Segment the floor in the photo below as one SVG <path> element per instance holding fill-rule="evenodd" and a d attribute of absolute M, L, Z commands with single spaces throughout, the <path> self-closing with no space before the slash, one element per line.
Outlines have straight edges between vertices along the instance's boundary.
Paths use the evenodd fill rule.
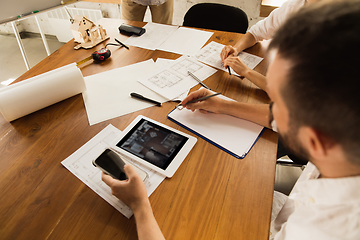
<path fill-rule="evenodd" d="M 0 50 L 1 54 L 0 63 L 0 88 L 5 86 L 9 83 L 17 78 L 27 71 L 26 66 L 24 62 L 17 42 L 15 36 L 10 34 L 8 35 L 0 35 Z M 46 57 L 48 57 L 40 35 L 30 34 L 29 36 L 22 38 L 22 41 L 29 61 L 30 67 L 34 66 Z M 49 48 L 51 53 L 55 51 L 63 45 L 64 43 L 59 42 L 56 38 L 51 36 L 47 36 L 47 40 Z"/>
<path fill-rule="evenodd" d="M 5 86 L 27 71 L 15 37 L 10 35 L 0 35 L 0 51 L 2 56 L 0 59 L 0 89 Z M 277 165 L 276 171 L 275 190 L 276 190 L 288 195 L 297 179 L 302 172 L 301 168 L 288 166 Z M 35 66 L 39 62 L 47 56 L 41 37 L 36 35 L 22 39 L 24 46 L 26 50 L 31 67 Z M 51 52 L 53 52 L 62 46 L 65 43 L 58 42 L 55 37 L 47 37 L 48 44 Z"/>

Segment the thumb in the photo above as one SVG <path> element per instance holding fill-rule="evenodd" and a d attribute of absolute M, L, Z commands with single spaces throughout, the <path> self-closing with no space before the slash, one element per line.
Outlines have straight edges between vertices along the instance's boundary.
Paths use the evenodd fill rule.
<path fill-rule="evenodd" d="M 132 165 L 128 164 L 127 163 L 124 167 L 124 170 L 129 179 L 131 179 L 135 177 L 139 177 L 138 173 L 136 171 Z"/>

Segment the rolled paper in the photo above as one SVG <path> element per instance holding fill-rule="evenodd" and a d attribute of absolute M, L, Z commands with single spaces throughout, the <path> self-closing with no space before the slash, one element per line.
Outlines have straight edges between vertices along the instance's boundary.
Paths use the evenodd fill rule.
<path fill-rule="evenodd" d="M 85 91 L 86 87 L 81 71 L 77 68 L 76 63 L 70 64 L 36 76 L 11 85 L 0 90 L 0 111 L 5 119 L 5 120 L 9 122 L 34 112 L 41 109 Z"/>

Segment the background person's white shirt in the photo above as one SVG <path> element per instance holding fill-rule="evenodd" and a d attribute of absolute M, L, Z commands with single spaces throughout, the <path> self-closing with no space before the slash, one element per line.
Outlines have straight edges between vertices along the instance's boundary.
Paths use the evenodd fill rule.
<path fill-rule="evenodd" d="M 283 3 L 282 6 L 272 11 L 268 17 L 258 22 L 254 25 L 248 30 L 254 37 L 256 41 L 268 40 L 272 38 L 275 32 L 285 21 L 291 14 L 299 10 L 305 4 L 306 0 L 290 0 Z"/>

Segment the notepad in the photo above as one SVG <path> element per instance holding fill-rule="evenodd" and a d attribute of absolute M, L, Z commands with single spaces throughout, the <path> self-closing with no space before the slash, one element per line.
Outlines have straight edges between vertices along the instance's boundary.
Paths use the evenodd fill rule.
<path fill-rule="evenodd" d="M 193 112 L 185 109 L 181 110 L 176 108 L 167 115 L 169 119 L 190 131 L 237 158 L 241 159 L 245 157 L 257 140 L 263 131 L 264 127 L 249 121 L 231 116 L 230 115 L 210 113 L 205 114 L 198 111 Z M 232 99 L 222 96 L 221 97 L 231 101 Z"/>

